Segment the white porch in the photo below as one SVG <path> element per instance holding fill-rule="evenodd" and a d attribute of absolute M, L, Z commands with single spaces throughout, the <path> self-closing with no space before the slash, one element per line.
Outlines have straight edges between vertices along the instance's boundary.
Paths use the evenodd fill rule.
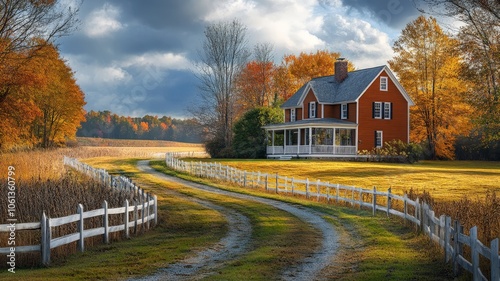
<path fill-rule="evenodd" d="M 296 157 L 320 157 L 351 156 L 357 154 L 357 124 L 347 121 L 330 118 L 331 119 L 322 119 L 304 120 L 288 123 L 263 126 L 267 133 L 267 157 L 273 157 L 287 156 Z"/>

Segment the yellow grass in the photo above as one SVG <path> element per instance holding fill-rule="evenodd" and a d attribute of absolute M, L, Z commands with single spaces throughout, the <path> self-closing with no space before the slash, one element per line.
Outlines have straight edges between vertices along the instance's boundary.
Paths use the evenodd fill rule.
<path fill-rule="evenodd" d="M 371 189 L 374 185 L 379 190 L 387 190 L 390 186 L 393 192 L 401 194 L 411 188 L 419 192 L 428 191 L 436 201 L 449 201 L 461 199 L 465 196 L 472 198 L 483 198 L 488 191 L 495 191 L 500 194 L 500 162 L 460 161 L 449 161 L 445 162 L 435 161 L 423 161 L 416 164 L 372 163 L 305 160 L 282 161 L 276 160 L 215 160 L 211 159 L 206 161 L 216 161 L 240 169 L 250 171 L 258 171 L 273 174 L 277 173 L 281 176 L 294 177 L 298 179 L 305 179 L 326 181 L 334 183 Z"/>

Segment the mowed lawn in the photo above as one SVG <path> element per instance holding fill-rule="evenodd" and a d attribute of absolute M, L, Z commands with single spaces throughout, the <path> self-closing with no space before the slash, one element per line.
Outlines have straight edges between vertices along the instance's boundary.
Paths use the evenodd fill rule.
<path fill-rule="evenodd" d="M 483 198 L 488 191 L 495 191 L 500 196 L 500 162 L 466 161 L 423 161 L 413 164 L 379 163 L 353 162 L 321 160 L 292 160 L 288 161 L 278 160 L 254 160 L 204 159 L 203 161 L 219 162 L 242 170 L 274 174 L 301 179 L 318 180 L 371 189 L 374 185 L 379 190 L 386 190 L 391 186 L 392 192 L 402 194 L 411 188 L 418 192 L 428 191 L 437 201 L 445 201 L 456 200 L 466 196 L 472 199 Z"/>

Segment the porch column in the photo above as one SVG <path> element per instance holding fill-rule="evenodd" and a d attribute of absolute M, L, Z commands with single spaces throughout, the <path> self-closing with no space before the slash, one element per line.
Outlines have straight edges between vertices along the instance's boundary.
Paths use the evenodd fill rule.
<path fill-rule="evenodd" d="M 283 150 L 283 154 L 286 154 L 287 138 L 287 131 L 288 130 L 284 129 L 284 137 Z"/>
<path fill-rule="evenodd" d="M 312 127 L 309 127 L 309 154 L 312 154 Z"/>
<path fill-rule="evenodd" d="M 333 144 L 332 142 L 333 150 L 333 154 L 336 154 L 336 130 L 334 126 L 333 131 Z"/>
<path fill-rule="evenodd" d="M 272 133 L 272 153 L 274 156 L 275 152 L 274 146 L 275 138 L 275 131 L 273 128 Z"/>
<path fill-rule="evenodd" d="M 301 130 L 299 127 L 298 132 L 298 139 L 297 150 L 297 154 L 300 154 L 301 136 L 301 133 L 300 135 Z"/>

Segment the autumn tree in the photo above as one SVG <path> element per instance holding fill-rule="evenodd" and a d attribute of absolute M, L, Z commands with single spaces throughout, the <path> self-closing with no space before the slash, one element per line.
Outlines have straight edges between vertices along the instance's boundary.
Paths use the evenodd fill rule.
<path fill-rule="evenodd" d="M 226 148 L 230 148 L 233 136 L 232 131 L 233 124 L 235 120 L 235 102 L 236 98 L 235 83 L 236 76 L 246 64 L 249 54 L 246 47 L 246 28 L 237 19 L 229 22 L 221 22 L 210 24 L 205 28 L 205 40 L 203 44 L 203 49 L 200 53 L 200 62 L 198 65 L 199 73 L 198 77 L 200 81 L 199 87 L 200 91 L 200 102 L 196 107 L 191 109 L 191 113 L 200 123 L 204 125 L 208 133 L 207 137 L 208 141 L 214 143 L 212 152 L 216 153 Z"/>
<path fill-rule="evenodd" d="M 482 150 L 490 150 L 490 154 L 500 153 L 500 28 L 500 2 L 495 0 L 476 1 L 472 0 L 424 0 L 430 7 L 428 12 L 451 18 L 462 23 L 457 35 L 466 62 L 461 77 L 468 82 L 470 86 L 467 90 L 468 100 L 474 110 L 472 117 L 475 126 L 468 137 L 471 141 L 478 140 Z M 476 146 L 479 144 L 469 146 Z"/>
<path fill-rule="evenodd" d="M 389 63 L 391 67 L 397 74 L 402 84 L 415 102 L 415 106 L 411 108 L 411 137 L 413 141 L 425 143 L 431 158 L 444 158 L 449 159 L 454 158 L 454 142 L 457 135 L 467 133 L 469 129 L 469 119 L 470 109 L 464 101 L 464 90 L 468 87 L 460 79 L 461 62 L 457 51 L 459 46 L 457 40 L 453 39 L 443 31 L 437 23 L 435 18 L 421 16 L 407 25 L 398 39 L 394 44 L 393 49 L 396 55 Z"/>
<path fill-rule="evenodd" d="M 238 75 L 236 79 L 237 98 L 238 110 L 243 113 L 253 108 L 257 107 L 270 106 L 275 102 L 273 86 L 273 79 L 275 67 L 272 55 L 272 46 L 269 44 L 257 44 L 254 48 L 254 60 L 250 61 L 246 65 Z"/>
<path fill-rule="evenodd" d="M 319 51 L 307 53 L 302 52 L 297 56 L 292 54 L 284 56 L 282 63 L 276 70 L 275 87 L 280 96 L 280 99 L 284 101 L 292 95 L 303 85 L 315 77 L 334 75 L 334 62 L 340 57 L 340 53 L 328 51 L 329 50 L 317 50 Z M 354 65 L 350 62 L 348 62 L 348 71 L 354 70 Z"/>
<path fill-rule="evenodd" d="M 32 125 L 32 132 L 37 144 L 44 148 L 62 144 L 68 139 L 73 139 L 80 124 L 84 119 L 85 112 L 83 108 L 85 104 L 84 95 L 74 79 L 72 70 L 66 64 L 60 56 L 58 51 L 54 46 L 49 44 L 35 52 L 40 53 L 30 63 L 32 70 L 38 77 L 39 83 L 26 89 L 34 95 L 34 101 L 36 105 L 41 111 L 41 115 L 35 119 Z"/>
<path fill-rule="evenodd" d="M 38 53 L 33 51 L 40 49 L 51 43 L 57 38 L 70 34 L 76 25 L 77 19 L 78 7 L 68 7 L 62 1 L 52 0 L 45 1 L 39 0 L 4 0 L 0 2 L 0 65 L 7 65 L 7 68 L 0 68 L 0 78 L 9 75 L 16 74 L 20 69 L 32 56 Z M 0 108 L 8 95 L 14 92 L 4 84 L 0 91 Z M 21 57 L 14 58 L 13 54 L 25 54 Z"/>

